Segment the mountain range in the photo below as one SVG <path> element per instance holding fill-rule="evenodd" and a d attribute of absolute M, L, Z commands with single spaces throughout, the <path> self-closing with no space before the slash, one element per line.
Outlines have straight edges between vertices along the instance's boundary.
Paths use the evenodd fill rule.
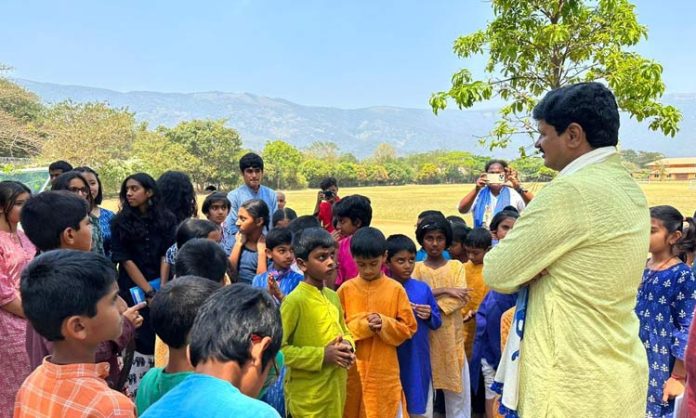
<path fill-rule="evenodd" d="M 14 81 L 36 94 L 46 103 L 54 103 L 66 100 L 77 102 L 100 101 L 118 108 L 124 107 L 135 113 L 137 120 L 148 122 L 151 127 L 162 125 L 171 127 L 184 120 L 211 118 L 227 118 L 227 125 L 238 130 L 246 147 L 259 150 L 267 140 L 281 139 L 299 148 L 303 148 L 316 141 L 334 141 L 343 152 L 350 152 L 360 158 L 370 155 L 380 142 L 391 143 L 400 155 L 438 149 L 461 150 L 479 154 L 510 158 L 518 155 L 518 147 L 523 146 L 531 152 L 532 138 L 516 138 L 508 149 L 491 151 L 480 145 L 478 139 L 489 131 L 497 119 L 497 110 L 447 110 L 436 116 L 429 108 L 420 109 L 383 106 L 354 109 L 306 106 L 282 99 L 260 96 L 248 93 L 202 92 L 196 93 L 166 93 L 139 91 L 124 92 L 81 86 L 74 86 L 15 79 Z M 662 101 L 680 108 L 684 117 L 677 137 L 671 138 L 649 130 L 646 123 L 639 123 L 623 114 L 620 135 L 622 148 L 629 149 L 660 152 L 668 156 L 696 156 L 696 93 L 690 94 L 667 94 Z"/>

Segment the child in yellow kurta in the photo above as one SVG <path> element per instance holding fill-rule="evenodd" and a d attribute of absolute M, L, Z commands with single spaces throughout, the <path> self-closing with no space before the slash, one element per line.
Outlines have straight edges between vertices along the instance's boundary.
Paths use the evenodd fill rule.
<path fill-rule="evenodd" d="M 468 366 L 464 346 L 463 318 L 461 310 L 469 298 L 465 269 L 461 262 L 454 260 L 447 261 L 442 257 L 443 250 L 451 245 L 452 235 L 451 227 L 444 217 L 432 216 L 423 220 L 416 229 L 416 237 L 427 253 L 426 261 L 417 263 L 412 277 L 424 282 L 430 286 L 440 309 L 443 323 L 440 329 L 430 332 L 431 360 L 433 375 L 433 388 L 444 389 L 446 416 L 450 417 L 469 416 L 471 411 L 471 399 Z"/>
<path fill-rule="evenodd" d="M 293 243 L 297 264 L 304 273 L 305 277 L 292 292 L 285 297 L 280 309 L 283 328 L 282 350 L 284 354 L 288 372 L 285 388 L 287 410 L 294 418 L 342 418 L 346 396 L 347 369 L 351 367 L 355 360 L 353 340 L 346 326 L 342 309 L 336 293 L 324 285 L 334 281 L 336 276 L 335 243 L 329 233 L 322 228 L 308 228 Z"/>
<path fill-rule="evenodd" d="M 399 283 L 385 276 L 381 269 L 386 259 L 387 242 L 383 234 L 375 228 L 365 227 L 354 234 L 351 244 L 351 252 L 359 269 L 359 276 L 343 284 L 337 292 L 345 312 L 347 325 L 356 342 L 357 366 L 349 371 L 347 399 L 344 418 L 389 418 L 408 415 L 400 379 L 400 372 L 396 347 L 412 336 L 417 330 L 417 323 L 406 292 Z"/>

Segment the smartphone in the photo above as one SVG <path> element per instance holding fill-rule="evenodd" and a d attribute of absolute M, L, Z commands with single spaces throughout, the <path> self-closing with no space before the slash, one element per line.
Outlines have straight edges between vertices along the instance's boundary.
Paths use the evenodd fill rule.
<path fill-rule="evenodd" d="M 505 183 L 505 174 L 503 173 L 487 173 L 486 176 L 487 183 L 496 185 Z"/>

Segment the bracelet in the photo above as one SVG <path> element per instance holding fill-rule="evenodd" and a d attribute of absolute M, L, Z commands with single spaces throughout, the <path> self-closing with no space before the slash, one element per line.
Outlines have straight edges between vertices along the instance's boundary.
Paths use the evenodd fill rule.
<path fill-rule="evenodd" d="M 671 378 L 675 380 L 681 381 L 685 381 L 686 380 L 686 376 L 683 376 L 675 375 L 673 372 L 670 377 Z"/>
<path fill-rule="evenodd" d="M 515 192 L 516 190 L 519 194 L 523 194 L 527 193 L 528 190 L 523 188 L 521 186 L 515 189 Z"/>
<path fill-rule="evenodd" d="M 145 292 L 146 297 L 151 298 L 153 298 L 155 296 L 156 292 L 154 289 L 149 290 L 151 291 Z"/>

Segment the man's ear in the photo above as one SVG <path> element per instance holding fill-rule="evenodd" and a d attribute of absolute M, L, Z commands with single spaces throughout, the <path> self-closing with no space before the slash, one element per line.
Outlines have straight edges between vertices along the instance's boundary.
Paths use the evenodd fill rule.
<path fill-rule="evenodd" d="M 61 333 L 65 339 L 70 339 L 84 341 L 87 337 L 87 332 L 86 327 L 83 321 L 83 317 L 78 315 L 74 315 L 67 318 L 62 322 L 61 329 Z"/>
<path fill-rule="evenodd" d="M 267 247 L 266 247 L 265 251 L 266 255 L 267 258 L 271 258 L 272 254 L 272 249 L 271 249 Z"/>
<path fill-rule="evenodd" d="M 566 128 L 566 133 L 568 137 L 568 147 L 574 149 L 584 146 L 587 141 L 586 136 L 584 130 L 580 124 L 573 122 Z"/>

